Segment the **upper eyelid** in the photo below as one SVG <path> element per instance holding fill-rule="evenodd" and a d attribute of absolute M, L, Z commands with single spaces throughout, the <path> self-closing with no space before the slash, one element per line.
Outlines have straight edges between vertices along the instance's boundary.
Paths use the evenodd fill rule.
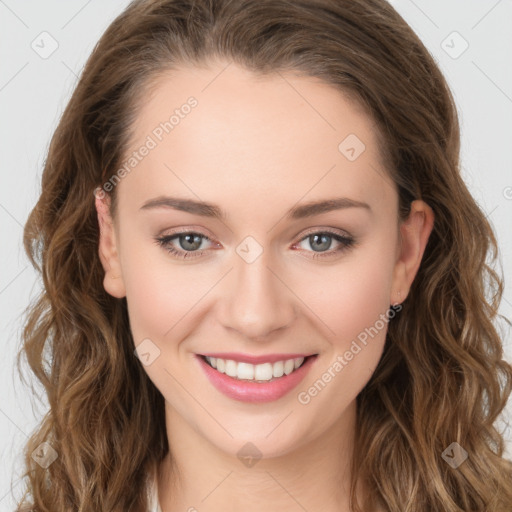
<path fill-rule="evenodd" d="M 325 233 L 329 234 L 333 234 L 344 237 L 349 238 L 354 238 L 351 234 L 345 230 L 338 228 L 309 228 L 302 236 L 299 240 L 303 240 L 306 237 L 311 235 L 320 233 L 325 234 Z"/>
<path fill-rule="evenodd" d="M 313 234 L 326 234 L 348 239 L 354 241 L 354 237 L 349 233 L 339 228 L 327 228 L 309 228 L 294 244 L 300 243 Z M 203 233 L 199 230 L 191 229 L 184 229 L 184 230 L 162 235 L 157 238 L 162 239 L 168 239 L 168 242 L 173 241 L 178 237 L 182 235 L 191 234 L 199 235 L 204 239 L 215 244 L 219 244 L 212 237 Z M 200 251 L 186 251 L 191 253 Z M 337 240 L 338 244 L 342 242 Z M 202 252 L 209 249 L 203 249 Z"/>
<path fill-rule="evenodd" d="M 303 240 L 304 238 L 313 234 L 323 233 L 334 234 L 348 238 L 353 238 L 353 235 L 344 229 L 338 228 L 327 227 L 319 228 L 313 227 L 315 228 L 308 228 L 304 233 L 299 240 Z M 176 237 L 180 235 L 191 234 L 196 234 L 201 236 L 213 242 L 215 238 L 201 231 L 201 229 L 189 228 L 185 228 L 185 229 L 159 235 L 159 238 L 167 238 Z"/>

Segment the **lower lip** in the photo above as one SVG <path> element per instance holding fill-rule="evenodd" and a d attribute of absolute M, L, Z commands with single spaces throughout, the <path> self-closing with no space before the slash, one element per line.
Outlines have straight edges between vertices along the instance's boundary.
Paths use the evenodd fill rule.
<path fill-rule="evenodd" d="M 253 382 L 246 380 L 240 380 L 219 372 L 207 363 L 202 356 L 196 355 L 196 359 L 198 360 L 201 367 L 212 384 L 222 393 L 232 399 L 245 402 L 256 403 L 261 403 L 275 401 L 287 394 L 302 381 L 310 369 L 317 357 L 316 355 L 308 357 L 301 367 L 295 370 L 291 373 L 264 383 Z"/>

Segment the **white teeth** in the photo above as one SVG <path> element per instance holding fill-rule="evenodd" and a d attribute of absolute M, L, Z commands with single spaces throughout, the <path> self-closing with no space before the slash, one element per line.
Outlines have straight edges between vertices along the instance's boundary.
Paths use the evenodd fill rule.
<path fill-rule="evenodd" d="M 236 377 L 237 375 L 237 364 L 235 361 L 231 360 L 226 360 L 225 363 L 225 374 L 232 377 Z"/>
<path fill-rule="evenodd" d="M 278 361 L 273 364 L 273 376 L 276 377 L 281 377 L 284 373 L 284 362 L 282 361 Z"/>
<path fill-rule="evenodd" d="M 294 360 L 292 359 L 288 360 L 286 360 L 284 366 L 284 373 L 287 375 L 291 373 L 294 369 Z"/>
<path fill-rule="evenodd" d="M 255 365 L 243 362 L 237 362 L 233 360 L 227 360 L 206 356 L 206 359 L 211 366 L 220 372 L 232 377 L 243 380 L 269 381 L 273 378 L 278 378 L 284 375 L 288 375 L 301 366 L 304 361 L 304 357 L 300 357 L 272 363 L 264 363 Z"/>
<path fill-rule="evenodd" d="M 254 379 L 255 370 L 255 366 L 251 364 L 243 362 L 239 362 L 237 368 L 237 373 L 236 377 L 239 379 L 245 379 L 250 380 Z"/>
<path fill-rule="evenodd" d="M 263 364 L 259 364 L 255 366 L 254 377 L 255 380 L 270 380 L 273 376 L 273 365 L 270 363 L 265 363 Z"/>

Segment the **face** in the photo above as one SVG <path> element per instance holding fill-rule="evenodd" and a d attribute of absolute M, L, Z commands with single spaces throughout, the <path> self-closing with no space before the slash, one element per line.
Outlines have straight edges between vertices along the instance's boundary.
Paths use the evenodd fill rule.
<path fill-rule="evenodd" d="M 221 450 L 233 455 L 249 440 L 267 457 L 289 453 L 353 418 L 356 397 L 369 380 L 381 356 L 392 305 L 404 301 L 416 272 L 432 225 L 432 212 L 420 201 L 414 201 L 411 217 L 399 224 L 397 190 L 383 168 L 373 121 L 355 104 L 331 86 L 316 79 L 281 73 L 261 78 L 233 64 L 222 63 L 206 69 L 184 68 L 162 77 L 143 106 L 135 126 L 132 148 L 137 154 L 116 186 L 119 208 L 111 224 L 103 201 L 96 199 L 101 226 L 100 253 L 105 270 L 105 289 L 113 296 L 126 297 L 132 334 L 146 372 L 165 398 L 168 414 Z M 203 357 L 213 354 L 213 369 Z"/>

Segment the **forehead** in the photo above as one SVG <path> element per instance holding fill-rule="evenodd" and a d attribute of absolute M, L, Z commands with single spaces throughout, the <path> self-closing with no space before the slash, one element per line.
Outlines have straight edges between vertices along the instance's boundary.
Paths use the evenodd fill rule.
<path fill-rule="evenodd" d="M 140 201 L 159 194 L 180 192 L 189 197 L 195 196 L 214 202 L 225 202 L 232 198 L 246 197 L 246 205 L 262 199 L 293 204 L 301 199 L 308 200 L 330 196 L 348 196 L 360 200 L 385 201 L 386 194 L 393 200 L 394 188 L 383 167 L 374 122 L 359 105 L 336 88 L 317 79 L 290 72 L 278 72 L 263 76 L 255 74 L 235 64 L 222 62 L 203 67 L 182 67 L 159 76 L 142 98 L 139 113 L 133 129 L 130 153 L 146 146 L 151 148 L 131 169 L 121 188 Z"/>

